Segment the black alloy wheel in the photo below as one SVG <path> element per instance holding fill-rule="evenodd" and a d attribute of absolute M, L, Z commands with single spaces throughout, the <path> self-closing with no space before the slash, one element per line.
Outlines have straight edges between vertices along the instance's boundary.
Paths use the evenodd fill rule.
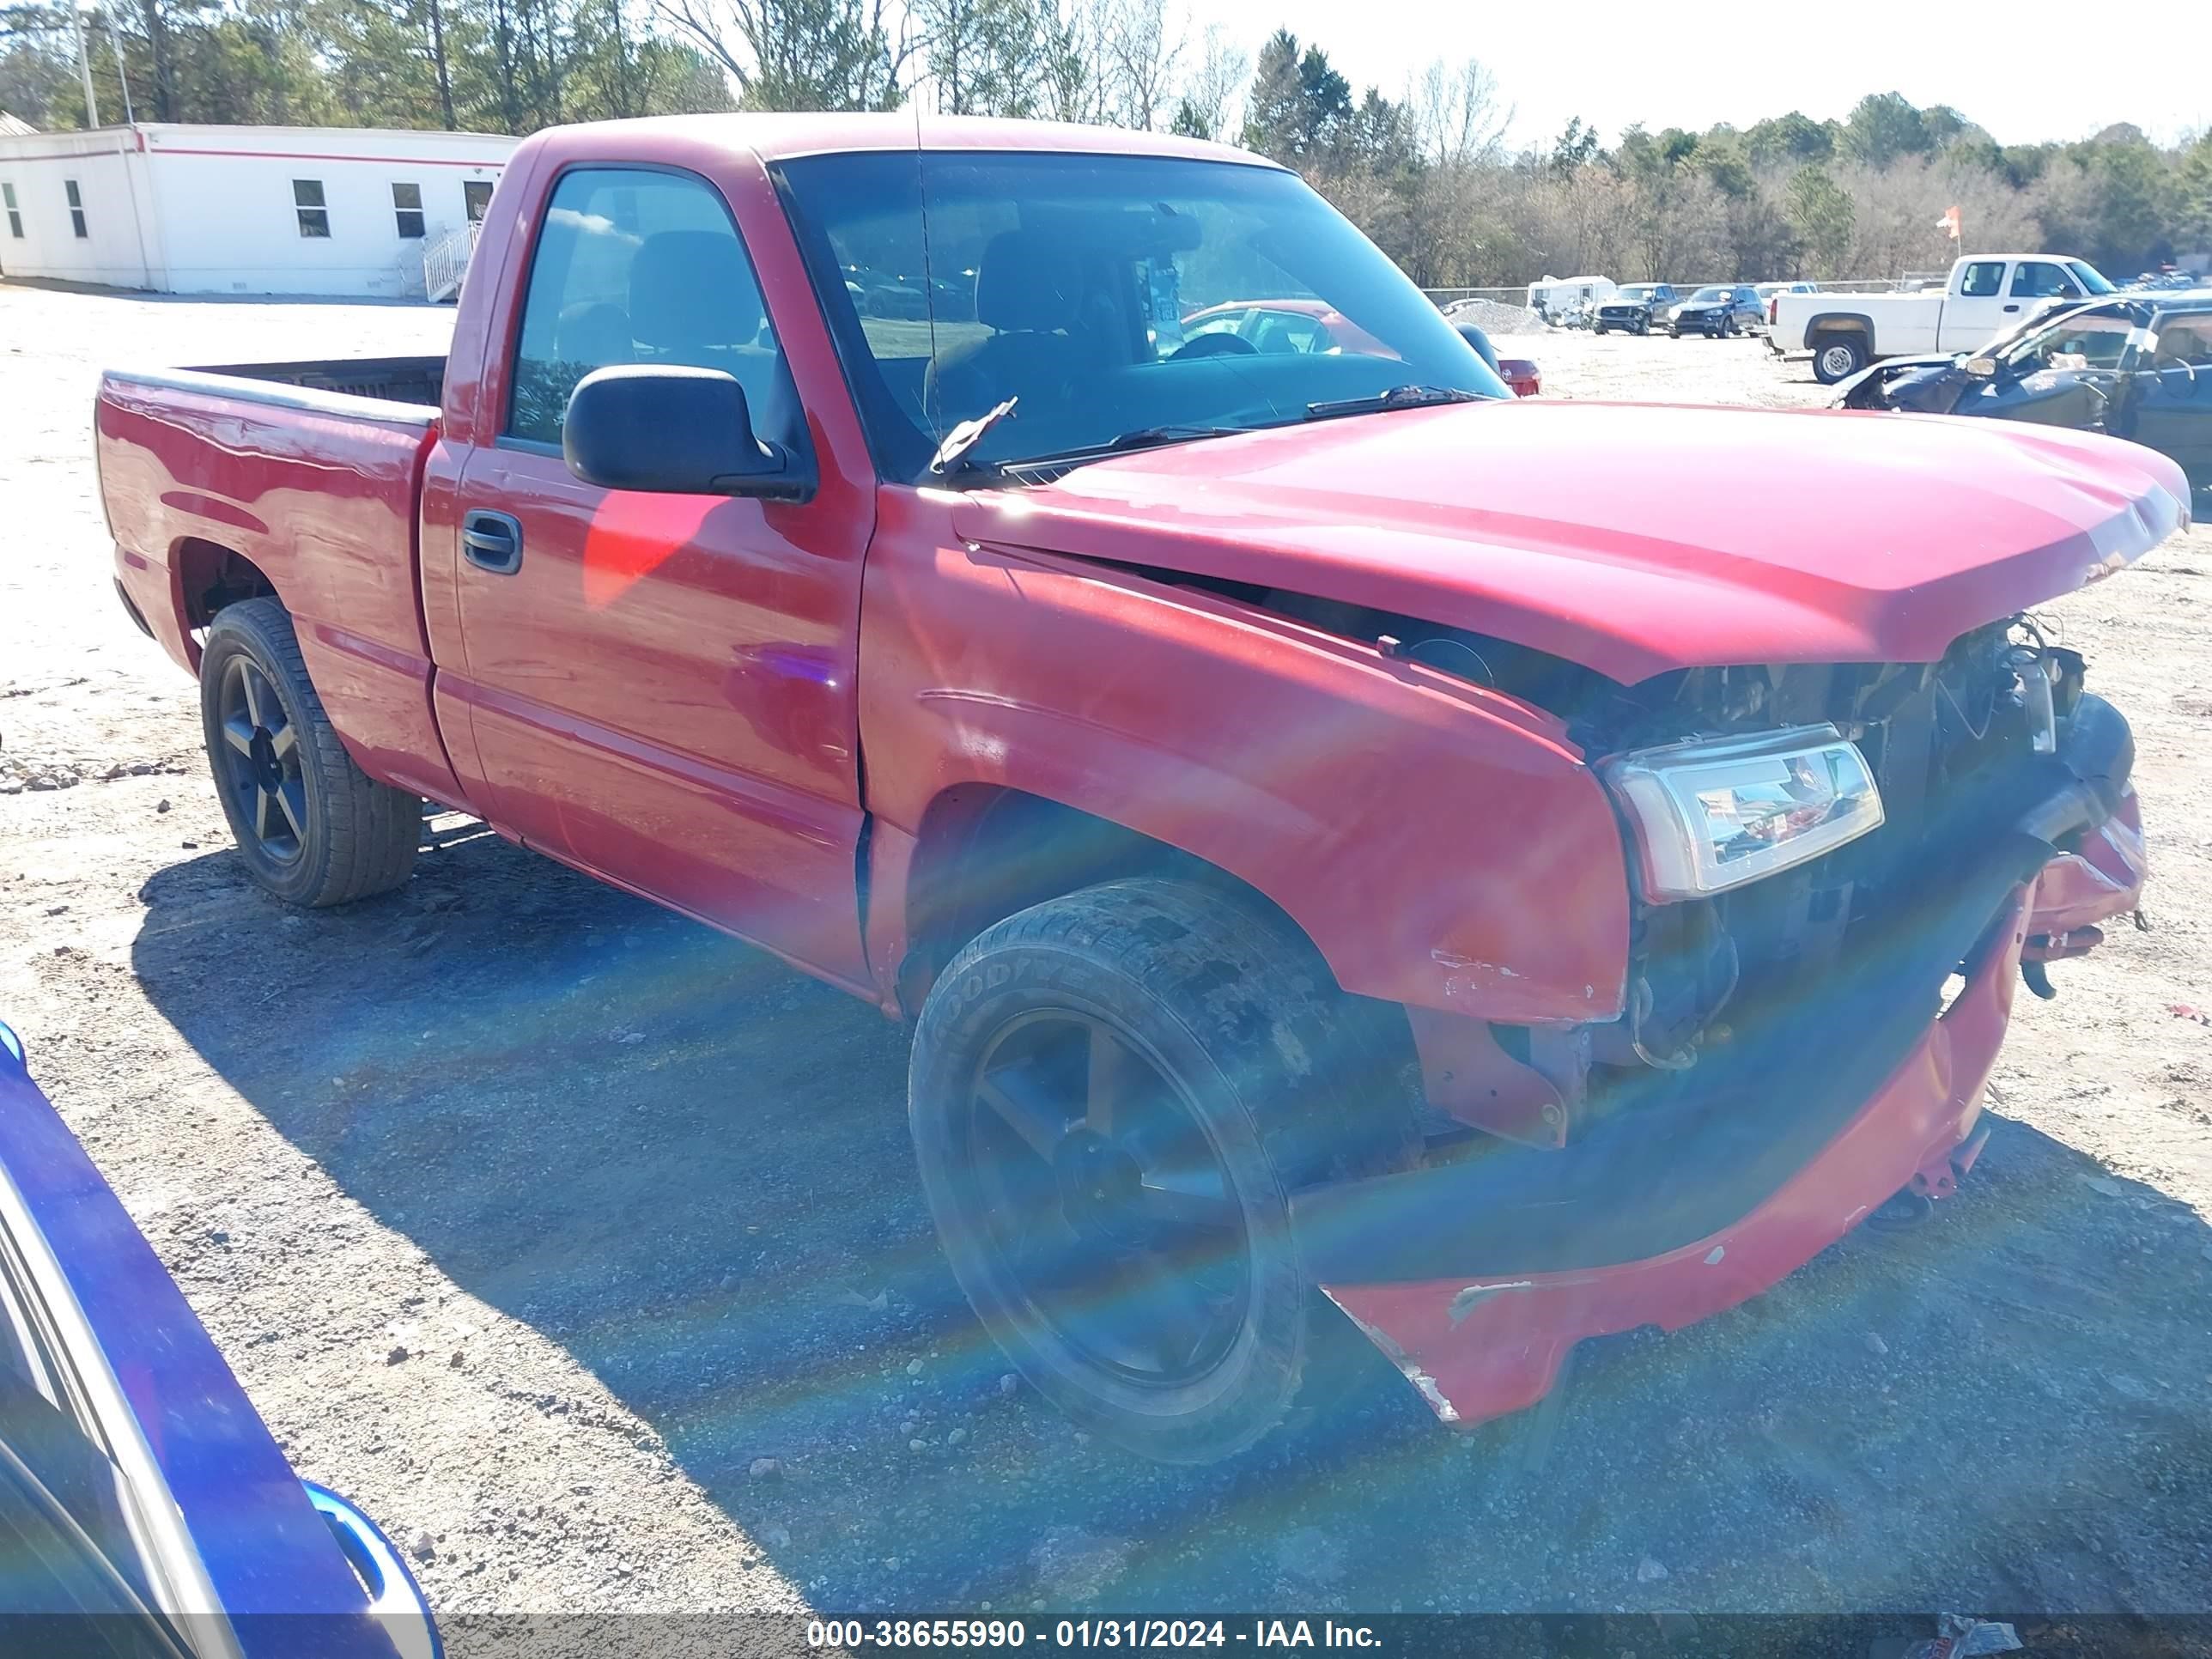
<path fill-rule="evenodd" d="M 1146 877 L 1106 883 L 1034 906 L 988 929 L 945 967 L 920 1011 L 909 1079 L 909 1112 L 924 1193 L 953 1273 L 989 1334 L 1032 1384 L 1079 1424 L 1143 1455 L 1185 1464 L 1240 1452 L 1348 1377 L 1369 1352 L 1306 1275 L 1289 1223 L 1290 1194 L 1316 1182 L 1406 1167 L 1420 1154 L 1416 1071 L 1372 1013 L 1337 990 L 1311 944 L 1278 918 L 1197 882 Z"/>
<path fill-rule="evenodd" d="M 259 851 L 275 864 L 292 864 L 301 857 L 307 832 L 307 810 L 297 730 L 270 678 L 249 656 L 234 655 L 224 664 L 216 697 L 222 747 L 213 756 L 217 784 L 234 823 L 246 825 Z"/>
<path fill-rule="evenodd" d="M 409 878 L 421 840 L 422 798 L 368 776 L 344 747 L 309 676 L 293 621 L 277 599 L 262 597 L 228 605 L 216 615 L 204 636 L 200 665 L 204 737 L 216 792 L 247 870 L 259 885 L 287 902 L 319 908 L 396 889 Z"/>
<path fill-rule="evenodd" d="M 983 1189 L 985 1223 L 1000 1272 L 1029 1308 L 1098 1369 L 1139 1384 L 1176 1387 L 1203 1375 L 1224 1357 L 1245 1320 L 1251 1291 L 1250 1240 L 1230 1173 L 1193 1107 L 1134 1035 L 1096 1012 L 1053 1008 L 1015 1016 L 987 1042 L 971 1073 L 966 1128 Z"/>

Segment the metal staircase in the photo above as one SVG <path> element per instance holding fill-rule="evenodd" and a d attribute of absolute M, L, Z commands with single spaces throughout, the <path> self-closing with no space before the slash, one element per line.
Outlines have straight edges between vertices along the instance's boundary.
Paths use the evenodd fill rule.
<path fill-rule="evenodd" d="M 432 303 L 442 303 L 458 297 L 481 229 L 480 222 L 472 221 L 444 233 L 425 246 L 422 255 L 425 294 Z"/>

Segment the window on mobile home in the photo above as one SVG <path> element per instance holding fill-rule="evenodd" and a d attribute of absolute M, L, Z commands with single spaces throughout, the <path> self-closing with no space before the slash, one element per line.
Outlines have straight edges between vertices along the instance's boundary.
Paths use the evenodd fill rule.
<path fill-rule="evenodd" d="M 398 234 L 401 239 L 418 240 L 425 237 L 426 230 L 421 187 L 418 183 L 396 181 L 391 184 Z"/>
<path fill-rule="evenodd" d="M 320 180 L 295 179 L 292 184 L 300 235 L 303 238 L 329 238 L 331 231 L 323 185 Z"/>

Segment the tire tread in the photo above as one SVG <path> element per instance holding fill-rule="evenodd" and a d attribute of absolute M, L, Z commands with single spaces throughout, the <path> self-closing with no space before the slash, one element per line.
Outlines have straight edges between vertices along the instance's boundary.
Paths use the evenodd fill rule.
<path fill-rule="evenodd" d="M 314 866 L 295 891 L 279 891 L 279 896 L 309 908 L 329 908 L 392 890 L 404 884 L 412 873 L 421 836 L 422 798 L 368 777 L 344 748 L 309 677 L 292 619 L 278 599 L 258 598 L 224 607 L 211 623 L 203 661 L 207 707 L 212 708 L 212 681 L 204 674 L 225 635 L 235 636 L 242 648 L 272 668 L 300 732 L 303 771 L 312 772 L 310 811 L 318 798 L 322 805 L 322 845 L 302 849 Z M 212 766 L 214 737 L 212 715 L 207 720 Z"/>
<path fill-rule="evenodd" d="M 921 1017 L 917 1050 L 951 1017 L 938 1001 L 989 957 L 1009 950 L 1064 952 L 1094 969 L 1103 963 L 1168 1006 L 1230 1078 L 1284 1197 L 1305 1186 L 1407 1168 L 1420 1152 L 1418 1076 L 1409 1047 L 1389 1026 L 1389 1008 L 1343 994 L 1317 951 L 1297 930 L 1234 895 L 1190 879 L 1139 876 L 1106 883 L 1035 905 L 986 929 L 948 963 Z M 1306 1416 L 1345 1383 L 1345 1357 L 1328 1351 L 1353 1339 L 1316 1291 L 1301 1342 L 1273 1359 L 1289 1381 L 1275 1413 L 1224 1441 L 1217 1426 L 1186 1437 L 1154 1431 L 1139 1449 L 1167 1462 L 1205 1462 L 1243 1450 L 1285 1421 Z M 1093 1422 L 1111 1437 L 1112 1424 Z"/>

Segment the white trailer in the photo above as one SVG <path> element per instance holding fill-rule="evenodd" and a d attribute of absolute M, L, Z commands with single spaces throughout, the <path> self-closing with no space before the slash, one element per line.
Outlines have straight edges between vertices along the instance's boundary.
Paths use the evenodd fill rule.
<path fill-rule="evenodd" d="M 426 131 L 137 124 L 131 126 L 0 137 L 0 273 L 169 293 L 423 297 L 425 252 L 480 219 L 517 139 L 505 136 Z"/>
<path fill-rule="evenodd" d="M 1583 276 L 1562 279 L 1547 276 L 1528 285 L 1527 308 L 1547 318 L 1557 317 L 1564 312 L 1585 303 L 1594 306 L 1606 302 L 1618 294 L 1618 286 L 1612 279 L 1601 276 Z"/>

